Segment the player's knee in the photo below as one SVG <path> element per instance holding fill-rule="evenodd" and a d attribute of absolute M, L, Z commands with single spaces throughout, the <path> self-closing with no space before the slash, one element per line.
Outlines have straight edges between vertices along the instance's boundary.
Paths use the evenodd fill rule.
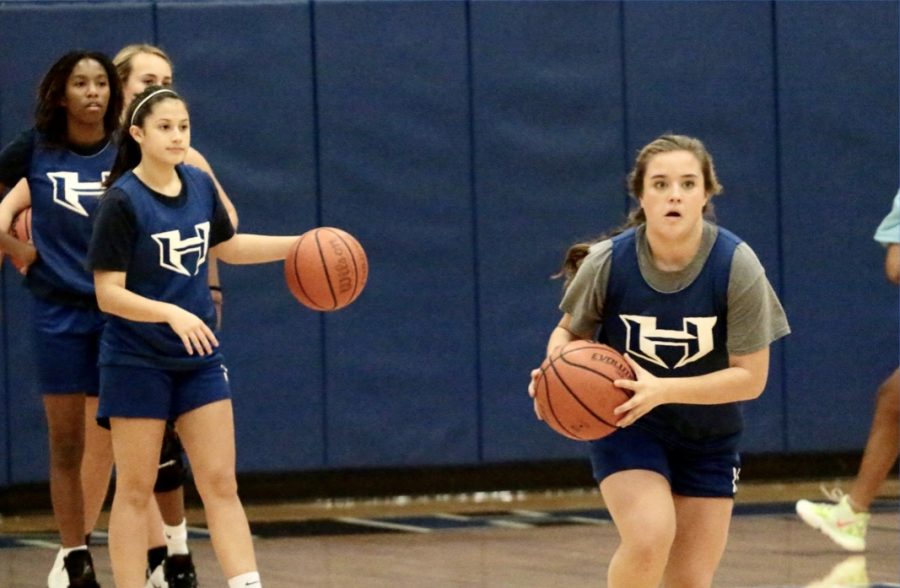
<path fill-rule="evenodd" d="M 114 503 L 118 503 L 129 508 L 141 509 L 142 510 L 147 508 L 152 497 L 152 479 L 149 479 L 144 476 L 117 476 Z"/>
<path fill-rule="evenodd" d="M 622 545 L 627 551 L 630 560 L 636 565 L 646 566 L 649 568 L 664 565 L 674 540 L 674 530 L 663 526 L 656 528 L 645 528 L 643 532 L 631 534 L 627 538 L 622 536 Z"/>
<path fill-rule="evenodd" d="M 80 467 L 84 450 L 84 445 L 82 440 L 78 439 L 67 439 L 55 438 L 51 440 L 50 451 L 50 461 L 53 468 L 71 469 Z"/>
<path fill-rule="evenodd" d="M 224 467 L 209 472 L 205 472 L 201 475 L 199 472 L 195 472 L 195 484 L 205 503 L 209 500 L 229 500 L 237 497 L 237 485 L 235 473 L 232 469 Z"/>

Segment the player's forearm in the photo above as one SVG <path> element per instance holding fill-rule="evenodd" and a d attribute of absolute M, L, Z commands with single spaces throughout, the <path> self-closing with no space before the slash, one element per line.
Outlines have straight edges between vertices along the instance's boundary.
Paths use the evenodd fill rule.
<path fill-rule="evenodd" d="M 119 285 L 96 284 L 96 295 L 99 307 L 103 312 L 137 322 L 160 323 L 167 323 L 175 306 L 169 303 L 153 300 L 132 292 Z"/>
<path fill-rule="evenodd" d="M 697 404 L 708 405 L 751 400 L 756 398 L 761 394 L 765 384 L 765 379 L 761 382 L 746 369 L 738 367 L 730 367 L 722 370 L 699 376 L 672 378 L 665 379 L 666 385 L 665 398 L 667 403 Z"/>
<path fill-rule="evenodd" d="M 276 236 L 245 234 L 237 234 L 230 239 L 216 246 L 214 250 L 219 259 L 230 264 L 252 264 L 272 262 L 285 259 L 291 247 L 297 240 L 297 236 Z"/>

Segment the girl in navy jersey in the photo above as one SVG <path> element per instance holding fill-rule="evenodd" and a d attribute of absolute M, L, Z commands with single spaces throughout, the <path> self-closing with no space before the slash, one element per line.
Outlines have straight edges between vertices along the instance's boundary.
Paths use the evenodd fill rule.
<path fill-rule="evenodd" d="M 92 276 L 84 267 L 91 228 L 91 219 L 103 189 L 102 182 L 115 157 L 115 147 L 111 141 L 122 107 L 122 94 L 114 66 L 107 57 L 97 52 L 73 51 L 58 59 L 41 81 L 34 128 L 23 133 L 0 153 L 0 193 L 24 178 L 30 189 L 4 198 L 0 206 L 0 226 L 8 227 L 15 213 L 31 205 L 34 246 L 20 243 L 0 230 L 0 250 L 26 261 L 26 284 L 33 295 L 34 344 L 38 378 L 49 429 L 51 499 L 62 545 L 48 579 L 49 588 L 97 587 L 91 558 L 84 541 L 84 517 L 80 470 L 85 438 L 84 415 L 85 397 L 98 391 L 97 359 L 99 339 L 104 320 L 96 305 Z"/>
<path fill-rule="evenodd" d="M 227 374 L 214 332 L 215 313 L 207 284 L 208 258 L 211 249 L 226 263 L 259 263 L 283 260 L 297 236 L 236 235 L 212 179 L 203 171 L 182 163 L 190 143 L 190 122 L 185 102 L 171 89 L 153 85 L 132 100 L 108 189 L 98 211 L 89 253 L 100 308 L 110 316 L 100 346 L 101 385 L 98 418 L 109 419 L 118 478 L 110 521 L 110 552 L 118 588 L 143 588 L 147 534 L 142 532 L 156 476 L 158 458 L 166 421 L 174 418 L 192 465 L 196 485 L 203 501 L 214 548 L 230 588 L 261 586 L 247 520 L 236 491 L 233 417 Z"/>
<path fill-rule="evenodd" d="M 607 571 L 609 588 L 676 587 L 710 587 L 726 544 L 740 464 L 736 447 L 743 427 L 738 403 L 761 395 L 768 376 L 769 344 L 790 332 L 784 312 L 751 248 L 736 236 L 705 218 L 712 197 L 721 192 L 711 157 L 698 139 L 677 135 L 663 135 L 640 150 L 628 184 L 639 205 L 626 227 L 614 236 L 570 247 L 562 273 L 568 281 L 560 307 L 564 314 L 548 340 L 547 355 L 574 339 L 597 339 L 625 354 L 636 375 L 635 380 L 618 380 L 615 384 L 635 394 L 616 409 L 620 430 L 589 445 L 594 474 L 621 539 Z M 534 370 L 529 393 L 534 397 Z"/>

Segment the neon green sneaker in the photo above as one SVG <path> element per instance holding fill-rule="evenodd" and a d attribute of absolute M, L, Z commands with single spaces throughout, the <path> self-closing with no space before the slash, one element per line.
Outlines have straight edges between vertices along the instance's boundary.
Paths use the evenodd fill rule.
<path fill-rule="evenodd" d="M 823 493 L 836 504 L 799 500 L 796 504 L 796 512 L 805 523 L 815 529 L 819 530 L 843 548 L 849 551 L 858 552 L 865 550 L 865 536 L 870 516 L 869 512 L 856 513 L 849 504 L 849 496 L 845 495 L 840 489 L 827 490 L 823 487 Z"/>

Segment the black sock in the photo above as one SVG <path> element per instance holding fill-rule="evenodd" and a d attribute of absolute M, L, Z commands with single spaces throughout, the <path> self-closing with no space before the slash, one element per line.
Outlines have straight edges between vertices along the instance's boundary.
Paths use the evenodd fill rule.
<path fill-rule="evenodd" d="M 157 566 L 161 565 L 167 556 L 167 546 L 160 546 L 148 550 L 148 564 L 151 571 L 155 570 Z"/>

